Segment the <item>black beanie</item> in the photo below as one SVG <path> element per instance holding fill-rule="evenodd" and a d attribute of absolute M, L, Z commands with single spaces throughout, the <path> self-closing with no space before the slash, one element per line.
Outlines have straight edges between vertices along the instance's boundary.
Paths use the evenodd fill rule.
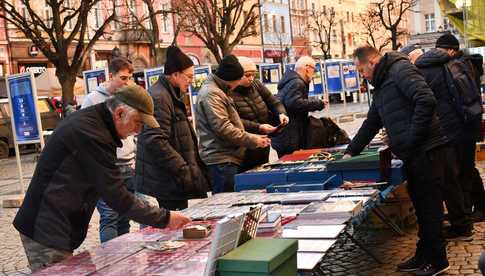
<path fill-rule="evenodd" d="M 166 55 L 166 61 L 164 67 L 164 73 L 165 75 L 169 75 L 176 72 L 180 72 L 194 65 L 193 61 L 176 46 L 172 45 L 167 48 Z"/>
<path fill-rule="evenodd" d="M 222 60 L 219 65 L 215 74 L 217 76 L 223 80 L 228 81 L 232 81 L 241 79 L 244 73 L 244 69 L 243 68 L 236 57 L 233 55 L 226 55 Z"/>
<path fill-rule="evenodd" d="M 446 33 L 438 38 L 436 42 L 436 48 L 440 48 L 449 49 L 459 50 L 459 42 L 455 36 L 450 33 Z"/>

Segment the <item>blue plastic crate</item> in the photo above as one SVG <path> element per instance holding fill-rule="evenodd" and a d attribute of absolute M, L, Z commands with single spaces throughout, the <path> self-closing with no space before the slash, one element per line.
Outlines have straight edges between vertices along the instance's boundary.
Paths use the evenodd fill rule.
<path fill-rule="evenodd" d="M 379 181 L 381 177 L 379 169 L 366 169 L 362 170 L 350 170 L 342 171 L 342 175 L 343 181 Z"/>
<path fill-rule="evenodd" d="M 234 188 L 236 192 L 247 190 L 260 189 L 264 189 L 268 186 L 277 183 L 287 183 L 287 171 L 268 171 L 264 172 L 248 172 L 235 175 L 235 184 Z"/>
<path fill-rule="evenodd" d="M 342 175 L 340 172 L 316 171 L 299 171 L 295 170 L 287 174 L 287 183 L 321 183 L 325 181 L 331 177 L 335 175 L 326 185 L 325 189 L 329 189 L 333 188 L 338 187 L 343 183 L 342 179 Z"/>
<path fill-rule="evenodd" d="M 274 184 L 267 187 L 266 190 L 268 193 L 283 192 L 289 192 L 312 191 L 317 191 L 329 189 L 326 187 L 333 182 L 332 181 L 338 176 L 334 175 L 333 175 L 323 182 L 311 183 L 294 183 L 278 184 Z"/>

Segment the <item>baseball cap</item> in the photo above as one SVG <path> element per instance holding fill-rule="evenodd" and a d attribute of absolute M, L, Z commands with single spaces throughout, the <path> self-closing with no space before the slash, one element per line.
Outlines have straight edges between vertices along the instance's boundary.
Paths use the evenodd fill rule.
<path fill-rule="evenodd" d="M 134 84 L 129 84 L 119 89 L 113 96 L 118 99 L 122 102 L 131 107 L 137 110 L 140 113 L 143 123 L 152 128 L 156 128 L 160 127 L 158 122 L 153 115 L 154 113 L 154 106 L 152 97 L 148 93 L 145 89 L 138 85 Z"/>

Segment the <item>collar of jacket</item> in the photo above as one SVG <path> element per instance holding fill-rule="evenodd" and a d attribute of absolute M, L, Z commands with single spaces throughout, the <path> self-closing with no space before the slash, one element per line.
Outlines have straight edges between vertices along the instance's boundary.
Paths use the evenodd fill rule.
<path fill-rule="evenodd" d="M 166 75 L 162 75 L 159 79 L 159 80 L 163 87 L 164 86 L 171 95 L 172 97 L 173 98 L 182 103 L 184 103 L 183 100 L 183 96 L 179 88 L 177 87 L 172 86 L 168 79 L 164 76 Z"/>
<path fill-rule="evenodd" d="M 227 94 L 230 90 L 229 86 L 221 79 L 214 74 L 213 74 L 209 77 L 212 78 L 216 85 Z"/>
<path fill-rule="evenodd" d="M 389 52 L 382 56 L 382 57 L 379 62 L 376 66 L 374 72 L 373 78 L 372 79 L 371 84 L 375 87 L 376 91 L 386 79 L 388 75 L 389 71 L 389 70 L 393 64 L 401 60 L 406 60 L 409 62 L 407 56 L 401 53 L 395 52 Z"/>
<path fill-rule="evenodd" d="M 102 103 L 95 106 L 96 110 L 100 115 L 103 121 L 110 133 L 117 147 L 122 147 L 122 143 L 118 135 L 113 119 L 112 115 L 107 106 L 105 102 Z"/>

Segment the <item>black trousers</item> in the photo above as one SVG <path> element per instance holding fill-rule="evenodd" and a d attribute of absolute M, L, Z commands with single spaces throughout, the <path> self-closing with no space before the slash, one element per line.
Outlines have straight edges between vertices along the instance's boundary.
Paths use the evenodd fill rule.
<path fill-rule="evenodd" d="M 485 191 L 483 183 L 481 176 L 479 172 L 476 168 L 473 169 L 472 182 L 472 202 L 474 209 L 474 211 L 478 211 L 485 212 Z"/>
<path fill-rule="evenodd" d="M 468 162 L 469 155 L 467 151 L 468 149 L 466 145 L 460 143 L 449 147 L 449 148 L 446 152 L 446 162 L 442 162 L 445 167 L 445 173 L 444 180 L 442 184 L 442 190 L 444 201 L 447 207 L 450 224 L 454 227 L 463 231 L 470 229 L 473 227 L 471 216 L 471 206 L 465 202 L 470 198 L 470 189 L 471 181 L 466 163 Z"/>
<path fill-rule="evenodd" d="M 474 140 L 460 143 L 457 150 L 460 174 L 460 182 L 462 186 L 464 198 L 464 204 L 466 212 L 471 215 L 472 211 L 472 198 L 473 176 L 475 168 L 475 156 L 476 144 Z"/>
<path fill-rule="evenodd" d="M 157 198 L 157 201 L 159 205 L 159 207 L 162 207 L 168 210 L 175 211 L 184 209 L 188 207 L 188 200 L 162 200 Z"/>
<path fill-rule="evenodd" d="M 442 234 L 443 206 L 442 192 L 440 187 L 444 180 L 447 156 L 449 149 L 446 145 L 431 150 L 414 155 L 412 159 L 408 160 L 404 163 L 408 181 L 408 190 L 415 209 L 418 222 L 418 239 L 416 251 L 416 256 L 424 259 L 428 262 L 437 265 L 447 264 L 446 244 Z"/>

